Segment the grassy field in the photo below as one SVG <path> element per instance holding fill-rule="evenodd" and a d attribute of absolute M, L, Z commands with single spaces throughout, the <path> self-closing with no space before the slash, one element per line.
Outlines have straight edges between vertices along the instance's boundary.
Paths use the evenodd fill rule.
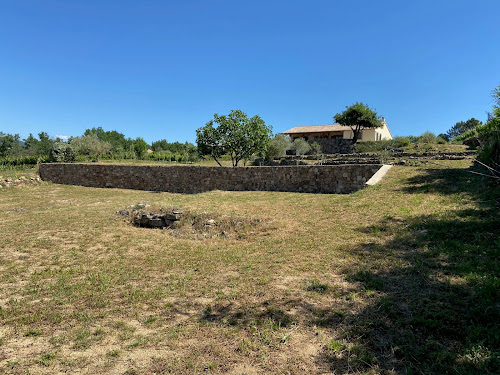
<path fill-rule="evenodd" d="M 442 162 L 442 166 L 393 167 L 381 183 L 349 195 L 329 195 L 269 192 L 212 192 L 189 195 L 43 184 L 0 189 L 0 373 L 13 374 L 87 373 L 92 374 L 218 374 L 489 374 L 500 373 L 500 305 L 499 301 L 500 189 L 485 178 L 469 173 L 470 161 Z M 175 207 L 216 221 L 205 233 L 202 225 L 183 232 L 135 228 L 115 212 L 142 201 L 154 207 Z M 216 223 L 247 223 L 222 236 Z"/>

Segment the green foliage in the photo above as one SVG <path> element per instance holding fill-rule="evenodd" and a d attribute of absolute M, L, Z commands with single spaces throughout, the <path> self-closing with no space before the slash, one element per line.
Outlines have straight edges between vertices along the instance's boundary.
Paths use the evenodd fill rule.
<path fill-rule="evenodd" d="M 149 147 L 147 143 L 141 137 L 137 137 L 132 143 L 132 148 L 134 152 L 137 157 L 141 158 L 145 155 L 148 148 Z"/>
<path fill-rule="evenodd" d="M 0 131 L 0 157 L 11 156 L 18 156 L 22 150 L 22 147 L 19 142 L 20 139 L 18 134 L 14 135 L 1 133 Z"/>
<path fill-rule="evenodd" d="M 151 144 L 151 148 L 154 153 L 149 155 L 148 159 L 155 160 L 162 160 L 177 161 L 181 157 L 186 161 L 193 162 L 198 160 L 199 158 L 196 146 L 192 144 L 187 142 L 183 143 L 177 142 L 169 143 L 166 139 L 162 139 Z"/>
<path fill-rule="evenodd" d="M 474 118 L 472 118 L 468 120 L 464 122 L 464 121 L 457 122 L 447 133 L 448 139 L 452 140 L 456 137 L 461 135 L 477 127 L 482 125 L 482 122 Z"/>
<path fill-rule="evenodd" d="M 26 156 L 10 157 L 6 157 L 0 158 L 0 169 L 13 169 L 17 167 L 21 167 L 21 169 L 26 166 L 31 166 L 48 161 L 48 157 L 45 156 L 27 155 Z"/>
<path fill-rule="evenodd" d="M 481 146 L 479 150 L 478 157 L 481 161 L 492 166 L 498 167 L 500 164 L 500 85 L 492 92 L 492 96 L 495 101 L 493 108 L 493 115 L 485 125 L 476 127 L 477 133 L 477 137 L 479 138 Z"/>
<path fill-rule="evenodd" d="M 297 156 L 300 156 L 305 154 L 311 150 L 311 145 L 306 141 L 302 138 L 298 138 L 293 141 L 293 142 L 290 149 L 294 150 Z"/>
<path fill-rule="evenodd" d="M 315 156 L 318 157 L 322 152 L 322 148 L 320 144 L 316 142 L 314 142 L 311 144 L 311 148 L 310 152 Z"/>
<path fill-rule="evenodd" d="M 110 152 L 112 147 L 110 143 L 106 142 L 100 140 L 96 134 L 91 134 L 80 137 L 72 138 L 70 143 L 72 148 L 76 154 L 85 156 L 90 159 L 99 159 L 99 157 Z"/>
<path fill-rule="evenodd" d="M 419 144 L 420 143 L 425 143 L 436 144 L 438 140 L 435 134 L 429 131 L 426 131 L 418 137 Z"/>
<path fill-rule="evenodd" d="M 264 153 L 270 141 L 272 130 L 271 126 L 267 126 L 263 120 L 257 115 L 249 119 L 245 113 L 240 110 L 232 110 L 228 116 L 222 115 L 214 114 L 214 119 L 208 122 L 204 127 L 197 129 L 197 138 L 198 152 L 202 155 L 210 155 L 220 165 L 219 160 L 224 153 L 230 155 L 233 167 L 237 166 L 239 161 L 250 158 L 254 153 Z"/>
<path fill-rule="evenodd" d="M 438 136 L 438 138 L 442 140 L 446 143 L 450 141 L 450 139 L 448 135 L 444 133 L 440 133 Z M 438 141 L 439 144 L 439 139 Z"/>
<path fill-rule="evenodd" d="M 52 144 L 55 142 L 49 138 L 49 135 L 45 132 L 41 132 L 38 134 L 39 140 L 36 145 L 36 149 L 34 153 L 35 153 L 39 155 L 44 155 L 48 156 L 49 155 L 52 148 Z"/>
<path fill-rule="evenodd" d="M 273 160 L 278 159 L 285 155 L 286 151 L 291 145 L 291 140 L 289 136 L 279 133 L 281 134 L 276 134 L 269 144 L 266 150 L 265 159 L 269 161 Z"/>
<path fill-rule="evenodd" d="M 93 134 L 97 136 L 98 139 L 111 145 L 111 153 L 122 153 L 126 150 L 127 142 L 125 138 L 124 134 L 120 133 L 116 131 L 104 131 L 102 127 L 98 127 L 96 128 L 88 129 L 84 131 L 84 136 L 88 136 Z"/>
<path fill-rule="evenodd" d="M 77 154 L 74 149 L 73 145 L 65 142 L 55 142 L 52 147 L 49 158 L 50 162 L 72 162 L 76 160 Z"/>
<path fill-rule="evenodd" d="M 357 141 L 360 133 L 364 128 L 374 128 L 383 126 L 377 115 L 376 111 L 364 104 L 356 102 L 356 103 L 346 108 L 346 110 L 340 113 L 338 113 L 334 116 L 334 120 L 338 123 L 345 126 L 349 126 L 353 132 L 353 136 L 352 141 L 354 145 Z"/>

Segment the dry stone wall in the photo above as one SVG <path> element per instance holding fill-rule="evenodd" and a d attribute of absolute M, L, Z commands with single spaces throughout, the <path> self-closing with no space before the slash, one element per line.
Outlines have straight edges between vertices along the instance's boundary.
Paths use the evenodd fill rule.
<path fill-rule="evenodd" d="M 318 166 L 275 166 L 226 168 L 225 167 L 177 166 L 138 166 L 83 164 L 54 163 L 54 164 L 40 164 L 39 172 L 42 179 L 53 183 L 105 188 L 119 188 L 182 193 L 197 193 L 214 190 L 245 191 L 279 191 L 321 193 L 351 193 L 364 187 L 366 183 L 381 166 L 380 164 L 366 165 Z"/>

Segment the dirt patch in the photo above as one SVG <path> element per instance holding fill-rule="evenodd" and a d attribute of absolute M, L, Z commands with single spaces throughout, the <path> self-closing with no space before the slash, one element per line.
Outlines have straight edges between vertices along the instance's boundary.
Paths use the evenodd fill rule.
<path fill-rule="evenodd" d="M 270 229 L 269 223 L 259 218 L 253 217 L 245 217 L 230 215 L 221 215 L 204 212 L 199 213 L 175 208 L 151 207 L 144 203 L 139 203 L 115 212 L 127 222 L 134 226 L 146 228 L 166 230 L 167 233 L 175 237 L 194 239 L 221 238 L 229 238 L 241 240 L 257 234 L 266 234 Z"/>

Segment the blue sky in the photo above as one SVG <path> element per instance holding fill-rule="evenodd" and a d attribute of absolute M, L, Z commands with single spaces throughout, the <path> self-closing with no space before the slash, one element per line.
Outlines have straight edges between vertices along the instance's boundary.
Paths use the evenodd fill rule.
<path fill-rule="evenodd" d="M 385 116 L 393 135 L 418 135 L 425 131 L 444 132 L 458 121 L 474 117 L 484 121 L 492 105 L 491 92 L 500 82 L 500 29 L 498 25 L 499 0 L 454 1 L 352 1 L 235 0 L 133 1 L 1 0 L 0 5 L 0 131 L 24 136 L 46 130 L 50 135 L 80 135 L 88 128 L 101 126 L 106 130 L 116 130 L 132 138 L 140 136 L 149 142 L 160 139 L 195 142 L 195 130 L 211 119 L 214 113 L 225 114 L 232 109 L 241 109 L 251 116 L 258 114 L 278 133 L 295 126 L 333 123 L 332 116 L 357 100 L 364 102 Z"/>

